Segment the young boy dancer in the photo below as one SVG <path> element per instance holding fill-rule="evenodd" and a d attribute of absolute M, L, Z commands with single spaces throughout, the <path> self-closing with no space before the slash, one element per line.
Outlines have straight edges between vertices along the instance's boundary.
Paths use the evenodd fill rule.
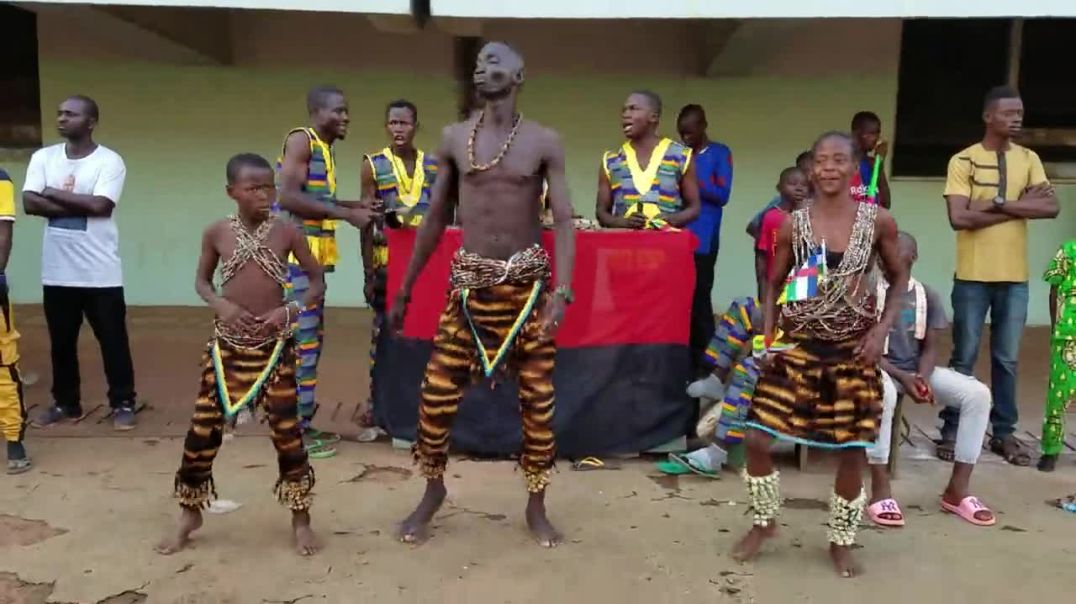
<path fill-rule="evenodd" d="M 294 319 L 303 308 L 319 304 L 325 290 L 322 268 L 313 257 L 301 231 L 294 225 L 275 219 L 270 211 L 275 195 L 273 168 L 263 157 L 245 153 L 232 158 L 227 165 L 227 193 L 238 205 L 238 214 L 212 224 L 204 233 L 196 280 L 196 291 L 216 312 L 213 336 L 204 357 L 201 384 L 175 485 L 175 495 L 182 509 L 176 532 L 159 544 L 156 551 L 167 555 L 186 547 L 191 533 L 202 525 L 201 511 L 215 495 L 212 465 L 220 446 L 225 422 L 243 421 L 258 409 L 269 422 L 281 472 L 275 488 L 277 499 L 292 511 L 292 524 L 299 555 L 313 555 L 318 547 L 310 525 L 311 490 L 315 480 L 303 444 L 297 409 L 295 353 L 291 330 Z M 310 278 L 310 286 L 302 302 L 284 302 L 290 253 Z M 219 291 L 212 281 L 219 263 L 221 284 Z"/>

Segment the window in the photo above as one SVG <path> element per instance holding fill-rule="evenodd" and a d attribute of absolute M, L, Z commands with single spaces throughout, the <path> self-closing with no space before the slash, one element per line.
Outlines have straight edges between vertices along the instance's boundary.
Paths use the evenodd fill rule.
<path fill-rule="evenodd" d="M 931 177 L 944 176 L 948 160 L 956 152 L 981 138 L 983 127 L 981 117 L 983 95 L 993 86 L 1007 83 L 1018 86 L 1025 104 L 1027 137 L 1023 142 L 1038 151 L 1046 163 L 1076 161 L 1076 80 L 1057 64 L 1071 51 L 1066 45 L 1076 38 L 1076 19 L 918 19 L 904 21 L 898 82 L 897 109 L 892 170 L 896 176 Z"/>
<path fill-rule="evenodd" d="M 0 38 L 0 93 L 0 149 L 21 149 L 36 148 L 41 145 L 41 117 L 39 91 L 36 17 L 34 13 L 5 4 L 0 4 L 0 23 L 4 23 L 3 34 Z"/>
<path fill-rule="evenodd" d="M 1076 19 L 1037 19 L 1023 21 L 1021 36 L 1021 49 L 1017 84 L 1025 104 L 1026 115 L 1024 124 L 1030 138 L 1025 144 L 1034 148 L 1046 162 L 1076 162 L 1076 78 L 1063 62 L 1071 56 L 1073 40 L 1076 35 Z"/>
<path fill-rule="evenodd" d="M 459 91 L 458 109 L 461 120 L 466 120 L 474 110 L 479 108 L 479 103 L 473 81 L 473 75 L 477 58 L 484 41 L 478 37 L 465 36 L 455 38 L 455 68 Z"/>

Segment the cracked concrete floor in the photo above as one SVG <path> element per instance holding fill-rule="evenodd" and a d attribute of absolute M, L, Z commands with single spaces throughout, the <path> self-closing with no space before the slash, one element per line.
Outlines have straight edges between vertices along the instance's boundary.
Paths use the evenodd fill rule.
<path fill-rule="evenodd" d="M 830 572 L 824 552 L 828 462 L 819 458 L 807 474 L 785 467 L 783 490 L 790 503 L 782 518 L 782 534 L 754 564 L 737 565 L 727 555 L 735 537 L 747 527 L 740 483 L 731 473 L 718 482 L 693 476 L 653 481 L 651 463 L 633 460 L 617 471 L 557 473 L 550 495 L 551 516 L 568 537 L 564 546 L 549 552 L 531 544 L 522 526 L 522 481 L 510 463 L 454 461 L 449 469 L 450 499 L 435 522 L 434 539 L 417 549 L 394 542 L 391 531 L 421 495 L 422 481 L 410 475 L 408 456 L 385 445 L 343 444 L 336 459 L 317 461 L 318 481 L 314 523 L 326 546 L 318 556 L 304 560 L 292 553 L 287 516 L 270 497 L 276 467 L 271 446 L 265 437 L 241 436 L 224 445 L 216 474 L 219 496 L 243 505 L 229 514 L 209 514 L 191 549 L 167 558 L 154 553 L 151 547 L 172 523 L 177 510 L 169 494 L 182 442 L 173 438 L 32 438 L 29 443 L 37 469 L 21 476 L 0 478 L 0 604 L 179 602 L 189 603 L 332 602 L 787 602 L 988 602 L 1064 600 L 1076 590 L 1076 516 L 1046 506 L 1045 499 L 1076 491 L 1076 467 L 1070 455 L 1057 473 L 1049 476 L 991 461 L 981 464 L 974 481 L 976 493 L 1000 513 L 996 528 L 978 529 L 937 511 L 936 501 L 949 467 L 937 461 L 905 461 L 895 489 L 910 519 L 904 530 L 863 530 L 858 553 L 867 573 L 856 581 L 839 580 Z"/>

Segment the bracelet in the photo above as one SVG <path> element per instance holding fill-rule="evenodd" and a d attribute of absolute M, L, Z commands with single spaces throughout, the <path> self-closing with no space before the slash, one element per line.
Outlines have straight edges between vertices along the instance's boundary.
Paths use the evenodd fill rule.
<path fill-rule="evenodd" d="M 566 304 L 570 304 L 574 302 L 574 294 L 569 286 L 558 286 L 554 291 L 554 296 L 558 296 L 562 298 Z"/>
<path fill-rule="evenodd" d="M 288 302 L 285 306 L 286 316 L 286 324 L 291 325 L 293 321 L 293 314 L 292 307 L 295 307 L 294 314 L 297 316 L 303 309 L 302 304 L 296 300 L 293 300 Z"/>

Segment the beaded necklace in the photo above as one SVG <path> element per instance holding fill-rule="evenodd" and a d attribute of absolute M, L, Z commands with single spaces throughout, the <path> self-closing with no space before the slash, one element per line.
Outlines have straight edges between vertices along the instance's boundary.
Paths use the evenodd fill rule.
<path fill-rule="evenodd" d="M 484 120 L 486 110 L 482 110 L 479 114 L 471 130 L 467 148 L 470 167 L 472 172 L 478 172 L 487 171 L 498 165 L 502 160 L 508 151 L 517 133 L 522 120 L 522 114 L 516 114 L 511 131 L 509 133 L 499 152 L 490 162 L 481 164 L 476 162 L 475 147 L 475 142 L 478 131 Z"/>
<path fill-rule="evenodd" d="M 861 283 L 863 276 L 869 273 L 874 249 L 874 233 L 877 205 L 861 203 L 858 207 L 849 242 L 837 267 L 826 267 L 823 279 L 818 288 L 818 295 L 807 299 L 788 303 L 783 308 L 783 316 L 792 322 L 796 330 L 805 330 L 824 340 L 840 341 L 861 333 L 870 327 L 876 319 L 873 289 Z M 816 242 L 812 229 L 809 207 L 793 212 L 793 249 L 796 267 L 804 266 L 812 255 L 825 252 L 825 242 Z"/>

